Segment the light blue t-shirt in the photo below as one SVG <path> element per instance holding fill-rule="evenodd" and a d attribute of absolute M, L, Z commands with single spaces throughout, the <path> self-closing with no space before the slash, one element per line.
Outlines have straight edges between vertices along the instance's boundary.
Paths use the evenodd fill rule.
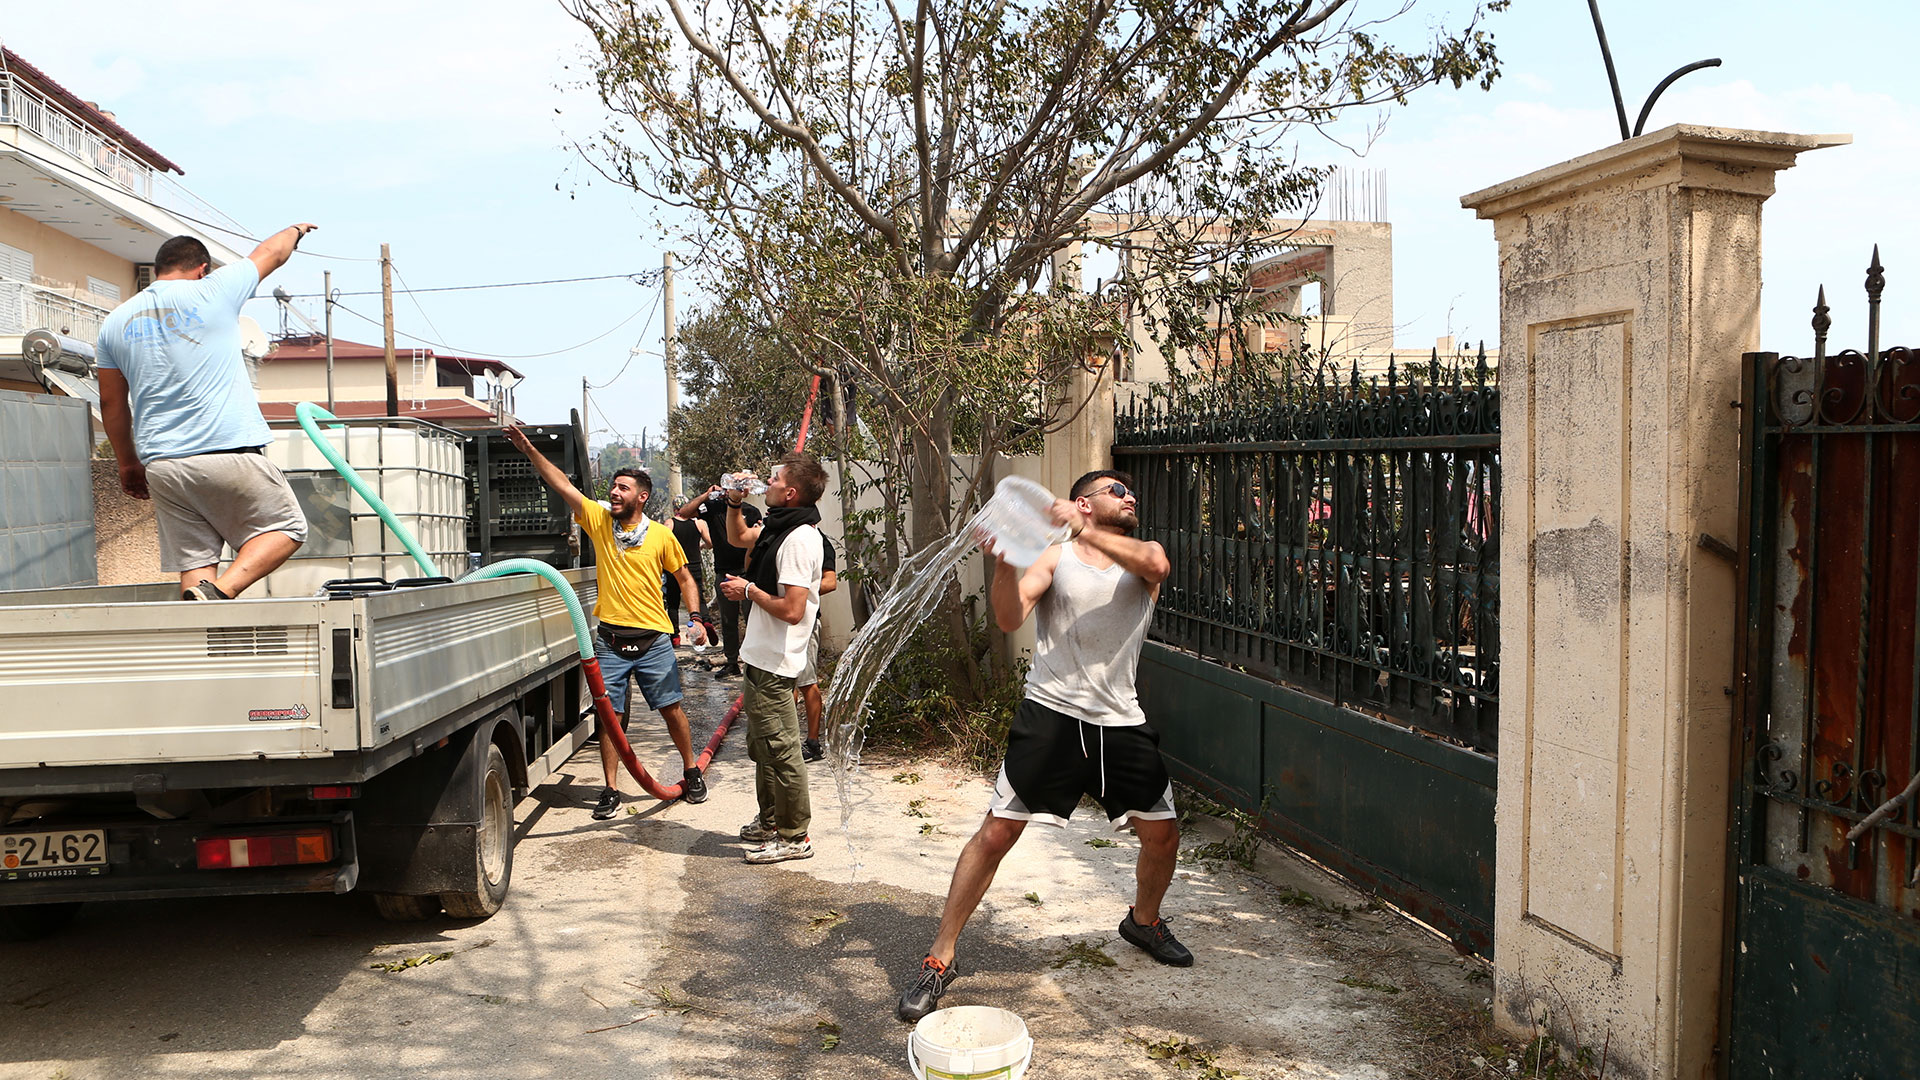
<path fill-rule="evenodd" d="M 243 304 L 253 296 L 260 279 L 252 260 L 243 258 L 198 280 L 158 280 L 115 309 L 103 323 L 97 345 L 97 365 L 120 370 L 129 385 L 136 455 L 143 462 L 267 444 L 273 437 L 263 417 L 243 359 L 238 319 Z"/>

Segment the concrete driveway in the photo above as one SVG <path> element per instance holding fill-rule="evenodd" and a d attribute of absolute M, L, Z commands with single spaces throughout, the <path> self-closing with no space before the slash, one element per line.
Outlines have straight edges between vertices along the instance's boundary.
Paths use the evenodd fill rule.
<path fill-rule="evenodd" d="M 711 800 L 697 807 L 638 798 L 613 822 L 590 820 L 599 767 L 590 749 L 521 805 L 512 893 L 504 911 L 486 922 L 382 923 L 364 897 L 289 897 L 90 905 L 66 934 L 29 945 L 0 945 L 0 1078 L 210 1077 L 905 1078 L 908 1028 L 892 1017 L 894 999 L 931 938 L 954 859 L 985 808 L 989 778 L 874 753 L 851 777 L 847 827 L 828 767 L 814 764 L 815 858 L 762 868 L 743 864 L 736 830 L 754 811 L 741 728 L 710 769 Z M 1115 934 L 1131 893 L 1135 847 L 1129 834 L 1112 834 L 1096 811 L 1063 830 L 1030 827 L 963 937 L 949 1004 L 994 1004 L 1021 1014 L 1037 1042 L 1031 1077 L 1447 1077 L 1472 1054 L 1467 1017 L 1486 999 L 1485 971 L 1430 935 L 1270 847 L 1254 868 L 1184 856 L 1165 908 L 1198 962 L 1186 971 L 1160 967 Z M 700 740 L 722 714 L 733 688 L 690 669 L 688 707 Z M 670 776 L 671 749 L 650 713 L 633 721 L 636 749 Z M 1188 850 L 1229 836 L 1219 823 L 1201 818 L 1181 845 Z"/>

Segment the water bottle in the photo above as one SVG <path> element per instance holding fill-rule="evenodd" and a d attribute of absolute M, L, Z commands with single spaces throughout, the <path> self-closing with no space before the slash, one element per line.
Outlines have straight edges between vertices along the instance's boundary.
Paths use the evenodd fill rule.
<path fill-rule="evenodd" d="M 1071 535 L 1069 527 L 1052 523 L 1050 510 L 1055 499 L 1052 493 L 1034 482 L 1018 476 L 1010 476 L 999 481 L 993 496 L 975 519 L 976 526 L 991 535 L 993 552 L 1015 566 L 1031 566 L 1048 547 L 1065 540 Z"/>
<path fill-rule="evenodd" d="M 750 495 L 757 495 L 764 494 L 767 489 L 766 484 L 756 476 L 752 475 L 743 476 L 732 474 L 723 477 L 720 485 L 724 490 L 737 491 L 743 491 Z"/>

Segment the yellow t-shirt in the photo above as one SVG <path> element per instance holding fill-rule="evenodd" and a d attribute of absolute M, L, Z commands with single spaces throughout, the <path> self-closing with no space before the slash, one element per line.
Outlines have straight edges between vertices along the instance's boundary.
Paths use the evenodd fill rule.
<path fill-rule="evenodd" d="M 613 537 L 614 524 L 610 512 L 596 500 L 586 500 L 576 519 L 593 545 L 597 558 L 597 597 L 593 612 L 597 619 L 623 627 L 655 630 L 670 634 L 676 632 L 664 605 L 663 578 L 687 564 L 685 553 L 669 526 L 650 521 L 641 544 L 623 550 Z"/>

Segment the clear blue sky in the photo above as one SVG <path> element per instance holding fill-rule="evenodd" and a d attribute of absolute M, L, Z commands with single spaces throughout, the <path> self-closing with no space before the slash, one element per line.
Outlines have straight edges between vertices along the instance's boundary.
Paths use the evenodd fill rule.
<path fill-rule="evenodd" d="M 386 241 L 407 284 L 422 287 L 647 271 L 659 267 L 664 246 L 648 205 L 590 172 L 568 145 L 599 127 L 596 103 L 574 88 L 583 36 L 555 3 L 477 0 L 457 5 L 357 0 L 159 4 L 106 0 L 88 5 L 11 5 L 0 31 L 7 45 L 83 97 L 95 100 L 187 171 L 185 184 L 261 235 L 298 219 L 320 223 L 309 249 L 372 261 Z M 1802 351 L 1814 285 L 1827 283 L 1838 345 L 1863 345 L 1861 279 L 1872 243 L 1880 243 L 1890 279 L 1886 324 L 1895 343 L 1915 325 L 1900 314 L 1920 303 L 1920 224 L 1909 204 L 1920 170 L 1920 95 L 1903 72 L 1920 20 L 1913 5 L 1882 0 L 1816 5 L 1784 2 L 1601 0 L 1631 116 L 1660 77 L 1689 61 L 1719 55 L 1726 66 L 1690 75 L 1665 94 L 1647 129 L 1683 122 L 1854 136 L 1855 145 L 1806 155 L 1766 208 L 1764 348 Z M 1467 339 L 1497 337 L 1492 227 L 1459 208 L 1458 196 L 1614 142 L 1619 135 L 1585 0 L 1519 0 L 1491 21 L 1508 73 L 1493 92 L 1430 90 L 1391 112 L 1363 161 L 1313 132 L 1300 135 L 1300 160 L 1385 169 L 1396 242 L 1396 317 L 1401 345 L 1421 345 L 1448 331 Z M 662 430 L 664 410 L 657 289 L 616 282 L 399 298 L 399 330 L 474 352 L 509 356 L 577 349 L 513 362 L 530 376 L 517 393 L 523 417 L 556 422 L 579 403 L 582 376 L 597 384 L 596 437 Z M 378 292 L 378 264 L 300 257 L 274 281 L 292 292 L 317 293 L 326 268 L 340 290 Z M 1420 0 L 1409 27 L 1456 15 L 1469 5 Z M 338 335 L 377 342 L 379 329 L 341 314 Z M 345 301 L 377 319 L 378 295 Z M 268 305 L 256 304 L 262 323 L 278 324 Z M 684 284 L 681 311 L 698 302 Z"/>

